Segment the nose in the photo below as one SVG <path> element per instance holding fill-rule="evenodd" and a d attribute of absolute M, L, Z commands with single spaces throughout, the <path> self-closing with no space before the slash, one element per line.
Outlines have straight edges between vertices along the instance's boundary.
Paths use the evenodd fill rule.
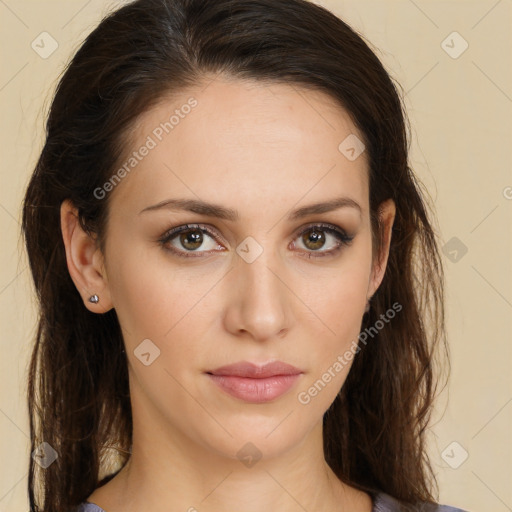
<path fill-rule="evenodd" d="M 273 257 L 270 251 L 264 250 L 257 259 L 250 263 L 239 257 L 234 264 L 235 268 L 229 273 L 229 280 L 224 284 L 227 296 L 225 305 L 224 318 L 225 328 L 234 335 L 239 337 L 244 335 L 258 341 L 263 341 L 281 337 L 289 329 L 292 318 L 290 303 L 293 298 L 293 294 L 286 284 L 286 273 L 284 265 L 280 262 L 278 257 Z"/>

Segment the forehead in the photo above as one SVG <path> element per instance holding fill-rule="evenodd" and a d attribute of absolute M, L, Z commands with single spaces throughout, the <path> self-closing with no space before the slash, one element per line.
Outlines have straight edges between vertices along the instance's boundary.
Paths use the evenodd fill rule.
<path fill-rule="evenodd" d="M 230 201 L 232 207 L 249 205 L 254 201 L 277 198 L 295 204 L 303 197 L 307 203 L 344 194 L 355 198 L 364 209 L 367 197 L 367 162 L 365 151 L 355 160 L 348 159 L 339 146 L 349 137 L 363 138 L 345 110 L 326 93 L 293 85 L 234 79 L 217 78 L 162 99 L 155 107 L 139 116 L 131 132 L 124 164 L 133 152 L 140 152 L 143 146 L 152 147 L 143 157 L 138 156 L 136 164 L 116 190 L 117 202 L 127 197 L 141 207 L 173 196 L 206 197 L 221 204 Z"/>

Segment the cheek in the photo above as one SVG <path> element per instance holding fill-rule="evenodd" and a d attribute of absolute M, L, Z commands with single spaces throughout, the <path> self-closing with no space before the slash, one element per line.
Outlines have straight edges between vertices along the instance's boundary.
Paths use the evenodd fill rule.
<path fill-rule="evenodd" d="M 322 274 L 318 273 L 314 279 L 306 279 L 301 294 L 312 313 L 316 317 L 319 328 L 325 329 L 327 334 L 323 338 L 328 346 L 343 343 L 349 333 L 353 334 L 360 326 L 368 289 L 369 275 L 364 256 L 358 259 L 357 255 L 353 255 L 334 269 L 330 269 Z M 312 281 L 315 285 L 311 286 Z"/>
<path fill-rule="evenodd" d="M 175 320 L 174 317 L 179 306 L 179 297 L 174 288 L 172 277 L 156 273 L 153 266 L 147 264 L 147 259 L 132 259 L 128 257 L 117 265 L 110 283 L 111 292 L 113 304 L 124 332 L 129 333 L 132 342 L 141 337 L 150 338 L 161 334 L 171 328 Z"/>
<path fill-rule="evenodd" d="M 211 291 L 219 277 L 211 266 L 196 266 L 194 271 L 179 268 L 176 264 L 172 264 L 164 252 L 154 247 L 148 248 L 131 245 L 123 251 L 119 243 L 116 254 L 124 255 L 110 260 L 109 283 L 112 299 L 123 333 L 127 348 L 132 352 L 144 339 L 149 339 L 159 347 L 163 354 L 173 352 L 171 360 L 175 361 L 177 356 L 186 358 L 193 349 L 194 341 L 201 339 L 201 329 L 205 329 L 209 324 L 209 317 L 204 305 L 208 301 L 207 296 Z M 174 343 L 179 338 L 180 343 Z"/>
<path fill-rule="evenodd" d="M 109 287 L 113 304 L 125 337 L 126 345 L 141 343 L 142 339 L 160 336 L 172 327 L 179 310 L 180 295 L 176 289 L 177 285 L 171 273 L 162 272 L 154 261 L 156 252 L 154 248 L 150 250 L 139 243 L 129 243 L 131 236 L 117 237 L 113 234 L 109 241 L 111 245 L 108 272 Z"/>
<path fill-rule="evenodd" d="M 336 272 L 330 272 L 328 277 L 317 281 L 317 285 L 307 293 L 307 303 L 312 313 L 303 320 L 303 328 L 308 332 L 309 345 L 305 354 L 310 362 L 311 373 L 301 389 L 307 395 L 303 400 L 314 399 L 316 407 L 325 409 L 329 407 L 347 377 L 358 348 L 358 341 L 368 286 L 369 274 L 364 257 L 358 258 L 354 257 L 346 260 L 346 265 L 340 265 Z M 300 403 L 304 403 L 298 396 Z"/>

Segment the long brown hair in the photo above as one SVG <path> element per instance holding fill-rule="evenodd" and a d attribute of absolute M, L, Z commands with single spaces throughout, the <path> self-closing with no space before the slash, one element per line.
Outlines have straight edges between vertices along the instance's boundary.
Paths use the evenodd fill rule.
<path fill-rule="evenodd" d="M 370 206 L 374 254 L 378 254 L 382 243 L 378 214 L 379 203 L 391 197 L 396 203 L 396 212 L 386 273 L 363 320 L 363 329 L 374 325 L 395 302 L 403 309 L 373 335 L 370 344 L 358 352 L 344 385 L 324 418 L 324 457 L 340 479 L 363 490 L 385 492 L 405 502 L 435 501 L 433 488 L 437 486 L 424 443 L 439 378 L 435 364 L 441 347 L 447 362 L 444 319 L 443 270 L 426 196 L 408 164 L 409 128 L 399 87 L 362 37 L 327 9 L 304 0 L 137 0 L 108 15 L 86 39 L 62 75 L 48 114 L 45 143 L 24 198 L 22 227 L 39 305 L 38 328 L 29 371 L 28 401 L 32 452 L 46 442 L 58 457 L 45 468 L 29 459 L 29 489 L 30 511 L 66 512 L 115 475 L 130 456 L 132 423 L 127 364 L 122 335 L 115 309 L 101 315 L 88 312 L 68 272 L 60 224 L 60 204 L 69 198 L 78 209 L 80 224 L 103 245 L 110 198 L 98 198 L 93 192 L 111 177 L 127 146 L 129 130 L 136 118 L 165 95 L 199 84 L 210 74 L 222 73 L 233 78 L 289 84 L 321 91 L 335 99 L 349 114 L 363 136 L 368 158 Z"/>

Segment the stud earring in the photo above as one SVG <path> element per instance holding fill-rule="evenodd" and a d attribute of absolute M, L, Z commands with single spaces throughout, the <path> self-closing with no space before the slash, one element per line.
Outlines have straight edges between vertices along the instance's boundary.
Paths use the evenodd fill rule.
<path fill-rule="evenodd" d="M 88 298 L 89 302 L 96 304 L 99 302 L 99 297 L 95 294 L 91 296 L 90 295 L 89 300 Z"/>
<path fill-rule="evenodd" d="M 368 300 L 365 307 L 365 313 L 368 313 L 370 309 L 370 303 Z"/>

